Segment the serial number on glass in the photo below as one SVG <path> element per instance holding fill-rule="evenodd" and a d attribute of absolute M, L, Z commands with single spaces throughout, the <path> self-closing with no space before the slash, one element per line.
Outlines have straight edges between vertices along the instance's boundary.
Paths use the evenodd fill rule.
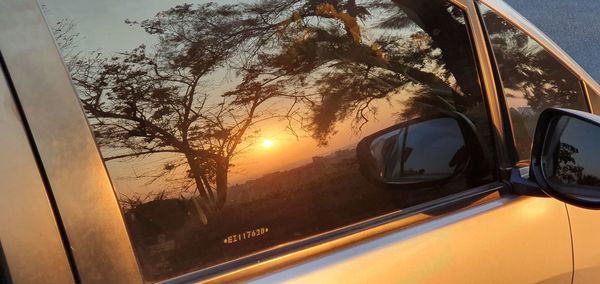
<path fill-rule="evenodd" d="M 267 228 L 259 228 L 251 230 L 242 233 L 226 236 L 228 237 L 224 238 L 223 243 L 228 244 L 236 243 L 237 242 L 256 237 L 266 234 L 270 230 Z"/>

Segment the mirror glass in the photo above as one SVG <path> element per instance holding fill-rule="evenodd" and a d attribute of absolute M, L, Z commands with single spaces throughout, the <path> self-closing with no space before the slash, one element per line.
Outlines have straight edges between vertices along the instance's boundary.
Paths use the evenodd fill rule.
<path fill-rule="evenodd" d="M 600 186 L 600 154 L 598 142 L 600 141 L 600 128 L 588 122 L 575 118 L 567 116 L 561 116 L 554 121 L 551 127 L 551 132 L 544 147 L 542 161 L 542 168 L 547 180 L 552 183 L 585 186 Z M 577 194 L 585 194 L 585 191 Z"/>
<path fill-rule="evenodd" d="M 369 172 L 377 179 L 388 184 L 408 184 L 439 180 L 451 177 L 466 165 L 468 158 L 465 148 L 465 142 L 460 127 L 455 119 L 448 117 L 418 122 L 413 124 L 409 123 L 389 131 L 385 131 L 370 138 L 369 153 L 372 168 Z"/>

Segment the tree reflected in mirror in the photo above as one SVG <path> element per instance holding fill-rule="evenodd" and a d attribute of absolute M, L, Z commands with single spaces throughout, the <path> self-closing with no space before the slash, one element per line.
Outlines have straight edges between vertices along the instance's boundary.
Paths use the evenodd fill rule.
<path fill-rule="evenodd" d="M 598 128 L 592 124 L 578 119 L 574 119 L 567 116 L 563 116 L 556 120 L 554 127 L 554 134 L 550 144 L 545 146 L 545 173 L 550 179 L 550 180 L 559 184 L 593 186 L 600 186 L 600 167 L 598 163 L 598 158 L 596 142 L 600 135 Z"/>

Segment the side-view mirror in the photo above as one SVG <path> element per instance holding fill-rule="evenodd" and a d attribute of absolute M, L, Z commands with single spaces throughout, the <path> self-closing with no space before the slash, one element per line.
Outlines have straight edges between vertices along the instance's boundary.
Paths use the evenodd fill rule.
<path fill-rule="evenodd" d="M 460 113 L 449 113 L 431 117 L 414 119 L 377 132 L 364 138 L 357 146 L 357 156 L 361 172 L 368 179 L 372 182 L 390 188 L 413 188 L 426 187 L 445 182 L 463 172 L 474 159 L 481 159 L 481 145 L 476 133 L 474 125 Z"/>
<path fill-rule="evenodd" d="M 533 143 L 530 174 L 545 193 L 564 202 L 585 208 L 600 209 L 600 117 L 589 113 L 574 110 L 551 108 L 541 113 L 537 125 Z"/>

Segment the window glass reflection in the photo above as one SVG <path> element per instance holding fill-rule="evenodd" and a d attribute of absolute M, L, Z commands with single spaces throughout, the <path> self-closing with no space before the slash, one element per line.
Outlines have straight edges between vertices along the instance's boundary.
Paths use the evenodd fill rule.
<path fill-rule="evenodd" d="M 419 181 L 429 181 L 440 180 L 452 176 L 459 166 L 464 163 L 464 159 L 459 158 L 465 147 L 465 142 L 460 128 L 455 118 L 436 118 L 414 123 L 407 122 L 407 125 L 376 137 L 368 146 L 378 174 L 384 182 L 397 183 L 403 183 Z"/>
<path fill-rule="evenodd" d="M 492 172 L 485 168 L 479 176 L 462 176 L 423 195 L 380 189 L 361 176 L 356 160 L 355 144 L 365 136 L 401 122 L 439 112 L 461 112 L 474 123 L 490 154 L 491 135 L 465 19 L 462 11 L 442 0 L 370 1 L 312 1 L 304 0 L 224 2 L 217 3 L 147 0 L 115 1 L 41 0 L 42 8 L 69 70 L 111 176 L 145 277 L 153 282 L 217 264 L 451 194 L 490 181 Z M 409 164 L 416 168 L 422 163 L 415 154 Z"/>
<path fill-rule="evenodd" d="M 404 168 L 406 176 L 420 176 L 430 178 L 437 177 L 439 179 L 451 176 L 460 164 L 456 159 L 457 156 L 465 146 L 465 142 L 463 138 L 461 129 L 455 119 L 449 118 L 442 118 L 419 124 L 409 126 L 406 138 L 406 149 L 410 149 L 410 153 L 406 153 L 404 158 L 405 160 Z"/>
<path fill-rule="evenodd" d="M 587 111 L 587 104 L 579 80 L 547 51 L 540 44 L 496 14 L 484 5 L 479 5 L 487 31 L 499 73 L 510 118 L 518 156 L 519 160 L 528 160 L 530 155 L 532 139 L 539 114 L 545 109 L 551 107 L 560 107 Z"/>
<path fill-rule="evenodd" d="M 574 184 L 592 186 L 600 186 L 600 169 L 598 162 L 600 159 L 597 149 L 597 141 L 600 141 L 600 132 L 597 127 L 587 122 L 565 116 L 560 118 L 555 125 L 555 130 L 554 135 L 557 137 L 555 145 L 546 145 L 545 148 L 546 155 L 552 154 L 553 160 L 544 159 L 545 169 L 548 176 L 555 182 L 566 184 Z"/>

